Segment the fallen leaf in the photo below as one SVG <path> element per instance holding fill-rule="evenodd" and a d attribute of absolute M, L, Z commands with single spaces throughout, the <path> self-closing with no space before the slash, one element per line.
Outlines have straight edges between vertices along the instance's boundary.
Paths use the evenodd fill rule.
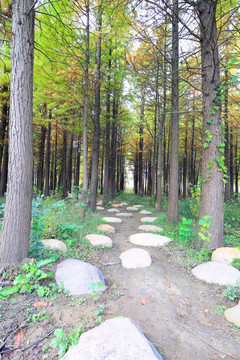
<path fill-rule="evenodd" d="M 15 344 L 18 345 L 21 343 L 23 336 L 22 332 L 23 331 L 19 330 L 16 335 L 15 338 Z"/>
<path fill-rule="evenodd" d="M 37 301 L 32 304 L 34 307 L 40 307 L 45 306 L 48 304 L 45 302 Z"/>
<path fill-rule="evenodd" d="M 145 297 L 143 297 L 141 301 L 141 304 L 144 305 L 145 305 L 147 301 Z"/>

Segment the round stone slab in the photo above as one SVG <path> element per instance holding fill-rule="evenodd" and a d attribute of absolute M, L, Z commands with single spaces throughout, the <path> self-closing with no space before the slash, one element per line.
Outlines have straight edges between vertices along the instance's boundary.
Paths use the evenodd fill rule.
<path fill-rule="evenodd" d="M 142 233 L 137 233 L 139 234 L 134 234 L 129 237 L 129 241 L 134 244 L 136 245 L 147 246 L 154 246 L 152 247 L 162 246 L 172 241 L 170 238 L 164 236 L 156 235 L 158 234 Z"/>
<path fill-rule="evenodd" d="M 72 259 L 67 259 L 59 264 L 56 271 L 55 278 L 58 285 L 63 282 L 64 289 L 68 290 L 72 295 L 79 295 L 90 294 L 93 290 L 88 288 L 94 283 L 96 285 L 94 290 L 99 291 L 105 291 L 106 289 L 104 278 L 100 270 L 94 266 L 88 263 L 84 262 L 80 260 Z M 104 285 L 101 287 L 97 286 L 99 282 Z"/>
<path fill-rule="evenodd" d="M 145 210 L 141 210 L 140 213 L 140 214 L 145 215 L 149 215 L 153 213 L 150 211 Z"/>
<path fill-rule="evenodd" d="M 211 261 L 199 265 L 191 270 L 194 275 L 200 280 L 210 283 L 222 285 L 226 285 L 229 284 L 233 286 L 235 285 L 238 280 L 240 280 L 240 271 L 239 271 L 235 268 L 234 267 L 224 263 L 220 262 L 211 262 Z"/>
<path fill-rule="evenodd" d="M 141 222 L 153 222 L 158 218 L 156 217 L 143 217 L 142 219 L 141 217 Z"/>
<path fill-rule="evenodd" d="M 51 250 L 55 250 L 59 251 L 64 252 L 67 250 L 67 246 L 63 241 L 55 239 L 43 239 L 45 240 L 41 240 L 41 242 L 43 245 L 45 249 Z"/>
<path fill-rule="evenodd" d="M 160 227 L 153 225 L 148 224 L 146 225 L 141 225 L 137 228 L 140 230 L 147 231 L 159 232 L 164 230 Z"/>
<path fill-rule="evenodd" d="M 123 268 L 130 269 L 135 269 L 150 266 L 152 262 L 151 259 L 149 252 L 143 249 L 135 248 L 133 248 L 121 253 L 120 257 L 122 264 Z"/>
<path fill-rule="evenodd" d="M 98 206 L 96 206 L 96 210 L 101 211 L 105 210 L 104 207 Z"/>
<path fill-rule="evenodd" d="M 107 210 L 109 213 L 118 213 L 121 211 L 115 208 L 111 208 Z"/>
<path fill-rule="evenodd" d="M 136 211 L 139 209 L 137 207 L 133 206 L 134 207 L 131 206 L 129 207 L 127 207 L 126 210 L 129 211 Z"/>
<path fill-rule="evenodd" d="M 118 213 L 118 216 L 121 217 L 131 217 L 134 215 L 131 213 Z"/>
<path fill-rule="evenodd" d="M 213 252 L 211 258 L 212 261 L 225 262 L 223 263 L 231 264 L 234 258 L 236 258 L 240 259 L 240 250 L 236 248 L 226 247 L 220 247 L 222 248 L 218 248 L 214 251 Z"/>
<path fill-rule="evenodd" d="M 153 345 L 144 335 L 140 327 L 131 319 L 122 317 L 123 318 L 115 318 L 104 321 L 102 324 L 82 334 L 77 344 L 77 345 L 71 347 L 61 360 L 64 360 L 123 360 L 163 360 L 161 356 Z"/>
<path fill-rule="evenodd" d="M 121 207 L 125 206 L 121 203 L 117 204 L 112 204 L 113 209 L 114 208 Z"/>
<path fill-rule="evenodd" d="M 110 223 L 120 223 L 123 221 L 119 218 L 115 217 L 104 217 L 103 220 Z"/>
<path fill-rule="evenodd" d="M 85 240 L 86 238 L 90 243 L 93 246 L 102 246 L 100 245 L 107 247 L 112 247 L 112 241 L 110 237 L 104 235 L 94 234 L 89 234 L 85 236 Z"/>
<path fill-rule="evenodd" d="M 235 325 L 240 327 L 240 300 L 238 304 L 238 305 L 235 306 L 226 310 L 225 309 L 224 315 L 227 320 Z"/>
<path fill-rule="evenodd" d="M 115 228 L 112 226 L 108 224 L 102 224 L 98 226 L 97 229 L 103 231 L 105 231 L 109 233 L 115 233 Z"/>

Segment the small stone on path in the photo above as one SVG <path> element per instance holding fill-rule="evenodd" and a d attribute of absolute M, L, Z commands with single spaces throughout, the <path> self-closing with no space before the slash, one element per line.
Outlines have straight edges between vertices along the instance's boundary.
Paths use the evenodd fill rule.
<path fill-rule="evenodd" d="M 85 240 L 86 238 L 90 243 L 93 246 L 102 246 L 100 245 L 107 247 L 112 247 L 112 239 L 109 237 L 104 235 L 94 234 L 89 234 L 85 236 Z"/>
<path fill-rule="evenodd" d="M 132 205 L 137 208 L 142 208 L 144 206 L 139 204 L 137 205 Z"/>
<path fill-rule="evenodd" d="M 124 202 L 120 204 L 122 204 L 122 206 L 127 206 L 129 204 L 125 202 Z"/>
<path fill-rule="evenodd" d="M 121 203 L 117 204 L 112 204 L 113 209 L 114 208 L 122 207 L 125 206 Z"/>
<path fill-rule="evenodd" d="M 234 258 L 236 258 L 240 259 L 240 250 L 236 248 L 226 247 L 220 247 L 222 248 L 218 248 L 212 253 L 211 260 L 214 261 L 223 262 L 227 264 L 231 264 Z"/>
<path fill-rule="evenodd" d="M 200 280 L 210 283 L 222 285 L 226 285 L 229 284 L 233 286 L 235 285 L 238 280 L 240 280 L 240 271 L 233 267 L 233 266 L 220 262 L 210 261 L 199 265 L 191 270 L 194 275 Z"/>
<path fill-rule="evenodd" d="M 118 213 L 121 211 L 115 208 L 111 208 L 107 210 L 109 213 Z"/>
<path fill-rule="evenodd" d="M 103 204 L 103 200 L 99 200 L 96 205 L 102 205 Z"/>
<path fill-rule="evenodd" d="M 224 315 L 227 320 L 235 325 L 240 327 L 240 300 L 239 303 L 235 306 L 226 310 L 225 309 Z"/>
<path fill-rule="evenodd" d="M 115 217 L 104 217 L 103 220 L 110 223 L 120 223 L 123 221 L 119 218 Z"/>
<path fill-rule="evenodd" d="M 55 250 L 59 251 L 64 252 L 67 250 L 67 246 L 63 241 L 55 239 L 43 239 L 45 240 L 41 240 L 41 242 L 43 245 L 45 249 L 51 250 Z"/>
<path fill-rule="evenodd" d="M 116 216 L 123 217 L 131 217 L 134 215 L 131 213 L 118 213 L 118 215 Z"/>
<path fill-rule="evenodd" d="M 105 210 L 105 208 L 100 206 L 96 206 L 96 210 L 101 211 Z"/>
<path fill-rule="evenodd" d="M 145 210 L 141 210 L 140 213 L 140 214 L 145 215 L 149 215 L 153 213 L 150 211 Z"/>
<path fill-rule="evenodd" d="M 159 232 L 164 230 L 160 227 L 153 225 L 148 224 L 150 225 L 141 225 L 137 228 L 140 230 L 147 231 Z"/>
<path fill-rule="evenodd" d="M 58 264 L 57 269 L 55 276 L 56 281 L 59 286 L 62 281 L 63 283 L 63 287 L 67 290 L 73 295 L 79 295 L 90 294 L 93 290 L 89 289 L 90 285 L 94 283 L 97 284 L 94 290 L 99 291 L 105 291 L 106 289 L 104 278 L 100 270 L 94 266 L 88 263 L 84 262 L 80 260 L 72 259 L 68 259 Z M 104 285 L 101 288 L 97 286 L 98 283 L 102 283 Z"/>
<path fill-rule="evenodd" d="M 129 240 L 130 242 L 136 245 L 147 246 L 154 246 L 152 247 L 162 246 L 172 241 L 171 239 L 167 237 L 149 233 L 140 233 L 129 236 Z"/>
<path fill-rule="evenodd" d="M 126 210 L 129 211 L 138 211 L 138 208 L 133 206 L 129 206 L 131 207 L 127 207 Z"/>
<path fill-rule="evenodd" d="M 133 248 L 128 250 L 121 253 L 120 258 L 122 263 L 122 267 L 128 269 L 135 269 L 150 266 L 152 262 L 151 259 L 149 252 L 143 249 L 135 248 Z"/>
<path fill-rule="evenodd" d="M 140 327 L 131 319 L 122 317 L 123 318 L 117 318 L 106 320 L 100 325 L 82 334 L 77 345 L 73 346 L 69 350 L 61 360 L 139 360 L 155 360 L 157 359 L 162 360 L 161 356 L 153 345 L 144 335 Z"/>
<path fill-rule="evenodd" d="M 103 231 L 105 231 L 109 233 L 115 233 L 115 228 L 112 226 L 108 224 L 102 224 L 98 226 L 97 229 Z"/>
<path fill-rule="evenodd" d="M 142 219 L 141 217 L 141 222 L 153 222 L 158 218 L 156 217 L 143 217 Z"/>

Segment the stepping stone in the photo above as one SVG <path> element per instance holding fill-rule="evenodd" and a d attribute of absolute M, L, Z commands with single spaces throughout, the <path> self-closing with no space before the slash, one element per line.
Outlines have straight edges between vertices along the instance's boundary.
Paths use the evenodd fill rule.
<path fill-rule="evenodd" d="M 238 304 L 238 305 L 235 306 L 226 310 L 225 309 L 224 315 L 227 321 L 228 321 L 240 327 L 240 300 Z"/>
<path fill-rule="evenodd" d="M 212 262 L 210 261 L 199 265 L 191 270 L 194 275 L 200 280 L 210 283 L 222 285 L 226 285 L 229 284 L 233 286 L 235 285 L 238 280 L 240 280 L 240 271 L 233 267 L 233 266 L 220 262 Z"/>
<path fill-rule="evenodd" d="M 123 207 L 123 204 L 121 203 L 117 204 L 112 204 L 112 207 L 115 208 L 119 207 Z"/>
<path fill-rule="evenodd" d="M 132 243 L 136 245 L 147 246 L 154 246 L 152 247 L 162 246 L 172 241 L 171 239 L 167 237 L 149 233 L 139 233 L 137 234 L 131 235 L 128 240 Z"/>
<path fill-rule="evenodd" d="M 96 205 L 102 205 L 103 204 L 103 200 L 99 200 Z"/>
<path fill-rule="evenodd" d="M 129 205 L 125 202 L 124 202 L 120 204 L 122 204 L 122 206 L 126 206 Z"/>
<path fill-rule="evenodd" d="M 123 221 L 119 218 L 115 217 L 104 217 L 103 220 L 110 223 L 120 223 Z"/>
<path fill-rule="evenodd" d="M 131 217 L 134 215 L 131 213 L 118 213 L 118 216 L 121 217 Z"/>
<path fill-rule="evenodd" d="M 105 210 L 105 208 L 100 206 L 96 206 L 96 210 L 101 211 Z"/>
<path fill-rule="evenodd" d="M 163 360 L 161 356 L 153 345 L 144 335 L 140 327 L 131 319 L 122 317 L 123 318 L 115 318 L 104 321 L 102 324 L 82 334 L 77 345 L 71 347 L 61 360 L 107 360 L 157 360 L 155 359 Z"/>
<path fill-rule="evenodd" d="M 143 205 L 134 205 L 134 207 L 139 208 L 143 207 Z"/>
<path fill-rule="evenodd" d="M 138 208 L 136 207 L 130 207 L 132 206 L 126 208 L 128 209 L 125 210 L 130 211 L 138 211 Z"/>
<path fill-rule="evenodd" d="M 140 214 L 145 215 L 149 215 L 153 213 L 150 211 L 145 210 L 141 210 L 140 213 Z"/>
<path fill-rule="evenodd" d="M 150 225 L 141 225 L 137 228 L 140 230 L 147 231 L 159 232 L 164 230 L 160 227 L 153 225 L 148 224 Z"/>
<path fill-rule="evenodd" d="M 85 236 L 85 240 L 86 238 L 90 243 L 93 246 L 102 246 L 100 245 L 107 247 L 112 247 L 112 241 L 110 237 L 104 235 L 94 234 L 89 234 Z"/>
<path fill-rule="evenodd" d="M 79 295 L 90 294 L 93 290 L 90 289 L 89 288 L 93 283 L 96 284 L 95 289 L 93 289 L 97 291 L 105 291 L 106 289 L 104 278 L 100 270 L 94 266 L 88 263 L 84 262 L 80 260 L 72 259 L 67 259 L 59 264 L 56 271 L 55 278 L 58 285 L 63 282 L 64 289 L 68 290 L 72 295 Z M 98 283 L 102 283 L 104 285 L 101 288 L 97 286 Z"/>
<path fill-rule="evenodd" d="M 111 208 L 107 210 L 109 213 L 118 213 L 121 211 L 115 208 Z"/>
<path fill-rule="evenodd" d="M 223 262 L 227 264 L 231 264 L 234 258 L 236 258 L 240 259 L 240 250 L 236 248 L 226 247 L 220 247 L 222 248 L 218 248 L 212 253 L 211 260 L 214 261 Z"/>
<path fill-rule="evenodd" d="M 153 222 L 158 218 L 156 217 L 143 217 L 142 219 L 141 217 L 141 222 Z"/>
<path fill-rule="evenodd" d="M 63 241 L 55 239 L 43 239 L 45 240 L 41 240 L 41 242 L 43 245 L 45 249 L 51 250 L 55 250 L 59 251 L 64 252 L 67 250 L 67 246 Z"/>
<path fill-rule="evenodd" d="M 108 224 L 102 224 L 98 226 L 97 229 L 103 231 L 105 231 L 109 233 L 115 233 L 115 228 L 112 226 Z"/>
<path fill-rule="evenodd" d="M 121 253 L 120 257 L 122 264 L 123 268 L 130 269 L 135 269 L 150 266 L 152 262 L 151 259 L 149 252 L 143 249 L 135 248 L 133 248 Z"/>

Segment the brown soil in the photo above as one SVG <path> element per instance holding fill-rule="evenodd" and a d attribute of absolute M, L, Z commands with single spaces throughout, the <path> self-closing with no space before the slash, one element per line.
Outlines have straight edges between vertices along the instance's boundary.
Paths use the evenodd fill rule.
<path fill-rule="evenodd" d="M 231 326 L 224 318 L 223 313 L 217 314 L 216 311 L 219 304 L 228 307 L 234 306 L 233 302 L 221 296 L 221 287 L 200 282 L 176 263 L 176 258 L 170 246 L 162 248 L 147 248 L 151 254 L 153 262 L 151 266 L 143 269 L 129 270 L 122 268 L 119 258 L 121 252 L 135 246 L 128 242 L 128 237 L 132 234 L 139 232 L 138 228 L 142 216 L 138 213 L 134 213 L 132 218 L 123 218 L 122 224 L 112 224 L 116 229 L 116 233 L 109 236 L 113 239 L 114 247 L 111 249 L 105 249 L 93 263 L 100 267 L 104 275 L 108 289 L 96 302 L 91 295 L 85 296 L 85 304 L 80 304 L 77 296 L 74 302 L 68 297 L 62 295 L 53 301 L 45 297 L 46 306 L 38 307 L 36 311 L 46 309 L 51 318 L 42 322 L 26 323 L 26 309 L 39 299 L 37 295 L 20 295 L 16 296 L 17 304 L 12 304 L 12 298 L 0 302 L 2 315 L 0 335 L 5 341 L 9 334 L 13 335 L 7 342 L 5 349 L 12 349 L 20 346 L 20 349 L 1 358 L 22 359 L 58 359 L 56 350 L 49 347 L 50 340 L 55 336 L 52 334 L 43 340 L 48 333 L 59 327 L 63 328 L 68 334 L 72 328 L 79 326 L 88 329 L 96 325 L 96 318 L 94 314 L 99 305 L 105 304 L 106 308 L 102 315 L 102 321 L 121 315 L 132 318 L 143 330 L 148 339 L 154 344 L 165 360 L 205 360 L 240 359 L 240 329 Z M 22 328 L 23 338 L 20 345 L 16 345 L 14 331 L 18 326 Z M 108 216 L 115 216 L 105 212 L 103 213 Z M 140 301 L 146 302 L 143 306 Z"/>

